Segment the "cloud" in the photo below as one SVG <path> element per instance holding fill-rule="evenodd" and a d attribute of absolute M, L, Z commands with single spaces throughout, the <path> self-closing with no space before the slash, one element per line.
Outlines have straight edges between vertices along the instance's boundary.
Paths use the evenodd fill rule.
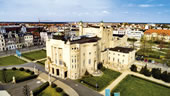
<path fill-rule="evenodd" d="M 110 14 L 110 12 L 106 10 L 103 10 L 102 13 L 106 14 Z"/>
<path fill-rule="evenodd" d="M 153 5 L 147 4 L 140 4 L 139 7 L 145 7 L 143 8 L 148 7 L 153 7 Z"/>
<path fill-rule="evenodd" d="M 152 4 L 141 4 L 137 6 L 140 7 L 144 8 L 153 7 L 161 7 L 165 5 L 163 4 L 156 4 L 158 5 L 154 4 L 156 5 Z"/>

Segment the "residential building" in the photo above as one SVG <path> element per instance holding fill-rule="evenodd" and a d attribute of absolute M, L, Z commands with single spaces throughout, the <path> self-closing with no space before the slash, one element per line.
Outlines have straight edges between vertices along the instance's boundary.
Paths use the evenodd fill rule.
<path fill-rule="evenodd" d="M 25 46 L 28 46 L 26 47 L 34 45 L 33 40 L 33 35 L 31 34 L 25 34 L 24 37 Z"/>
<path fill-rule="evenodd" d="M 109 48 L 106 50 L 102 52 L 102 62 L 105 67 L 114 68 L 120 70 L 125 70 L 129 68 L 130 68 L 131 64 L 135 61 L 135 52 L 136 52 L 135 50 L 131 48 L 121 47 L 117 47 L 113 48 Z"/>
<path fill-rule="evenodd" d="M 157 41 L 162 40 L 165 42 L 170 42 L 170 30 L 165 30 L 153 29 L 149 29 L 150 30 L 146 30 L 144 33 L 144 37 L 145 35 L 146 40 L 152 40 L 156 41 L 159 40 Z"/>

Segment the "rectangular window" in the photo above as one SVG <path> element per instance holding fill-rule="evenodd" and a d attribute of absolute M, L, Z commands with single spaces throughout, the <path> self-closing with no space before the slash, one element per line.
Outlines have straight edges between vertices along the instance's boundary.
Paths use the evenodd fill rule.
<path fill-rule="evenodd" d="M 62 65 L 62 61 L 60 59 L 59 64 Z"/>
<path fill-rule="evenodd" d="M 91 59 L 89 59 L 89 64 L 91 64 Z"/>
<path fill-rule="evenodd" d="M 83 64 L 85 67 L 85 60 L 83 60 Z"/>
<path fill-rule="evenodd" d="M 54 68 L 52 68 L 52 74 L 54 74 Z"/>
<path fill-rule="evenodd" d="M 56 69 L 56 73 L 59 77 L 59 69 Z"/>

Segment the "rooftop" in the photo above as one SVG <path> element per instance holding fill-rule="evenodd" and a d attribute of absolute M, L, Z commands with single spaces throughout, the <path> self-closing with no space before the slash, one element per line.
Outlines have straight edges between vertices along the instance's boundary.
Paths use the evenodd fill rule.
<path fill-rule="evenodd" d="M 117 34 L 113 34 L 113 36 L 118 37 L 123 37 L 124 35 Z"/>
<path fill-rule="evenodd" d="M 170 37 L 170 30 L 166 30 L 154 29 L 151 29 L 147 30 L 143 33 L 145 34 L 149 34 L 156 33 L 160 35 L 169 35 Z"/>
<path fill-rule="evenodd" d="M 123 53 L 128 53 L 134 50 L 133 48 L 120 47 L 117 47 L 113 48 L 108 48 L 110 49 L 108 50 L 115 51 Z"/>
<path fill-rule="evenodd" d="M 75 39 L 71 40 L 71 37 L 69 37 L 62 35 L 53 35 L 53 39 L 60 40 L 67 42 L 69 39 L 71 45 L 72 44 L 79 44 L 86 43 L 97 42 L 97 41 L 101 39 L 97 37 L 92 37 L 82 36 L 78 38 L 76 37 L 78 39 Z"/>

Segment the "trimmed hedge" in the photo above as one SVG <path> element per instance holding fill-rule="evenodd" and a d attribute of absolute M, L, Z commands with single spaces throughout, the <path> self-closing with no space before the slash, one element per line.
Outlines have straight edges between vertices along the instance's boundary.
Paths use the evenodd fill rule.
<path fill-rule="evenodd" d="M 62 93 L 63 89 L 59 87 L 58 88 L 57 86 L 56 91 L 60 93 L 61 91 Z"/>
<path fill-rule="evenodd" d="M 47 82 L 43 84 L 39 87 L 33 90 L 33 95 L 36 96 L 37 95 L 49 86 L 49 82 Z"/>
<path fill-rule="evenodd" d="M 23 71 L 26 70 L 22 67 L 18 69 L 21 71 Z"/>
<path fill-rule="evenodd" d="M 94 88 L 96 88 L 96 85 L 97 84 L 92 84 L 83 80 L 80 80 L 80 82 L 82 82 Z M 100 87 L 98 86 L 97 86 L 98 89 Z"/>
<path fill-rule="evenodd" d="M 17 70 L 17 68 L 15 67 L 13 67 L 12 70 Z"/>
<path fill-rule="evenodd" d="M 29 73 L 32 75 L 34 75 L 34 72 L 32 71 Z"/>
<path fill-rule="evenodd" d="M 3 67 L 3 71 L 6 71 L 8 69 L 4 68 Z"/>
<path fill-rule="evenodd" d="M 16 79 L 16 83 L 21 82 L 27 80 L 33 79 L 37 77 L 39 75 L 32 75 L 24 78 L 18 79 Z"/>
<path fill-rule="evenodd" d="M 26 72 L 29 72 L 27 73 L 32 72 L 28 69 L 26 69 Z"/>
<path fill-rule="evenodd" d="M 70 96 L 66 93 L 62 93 L 64 94 L 61 96 Z"/>
<path fill-rule="evenodd" d="M 51 85 L 52 89 L 53 88 L 57 87 L 57 85 L 53 83 Z"/>

